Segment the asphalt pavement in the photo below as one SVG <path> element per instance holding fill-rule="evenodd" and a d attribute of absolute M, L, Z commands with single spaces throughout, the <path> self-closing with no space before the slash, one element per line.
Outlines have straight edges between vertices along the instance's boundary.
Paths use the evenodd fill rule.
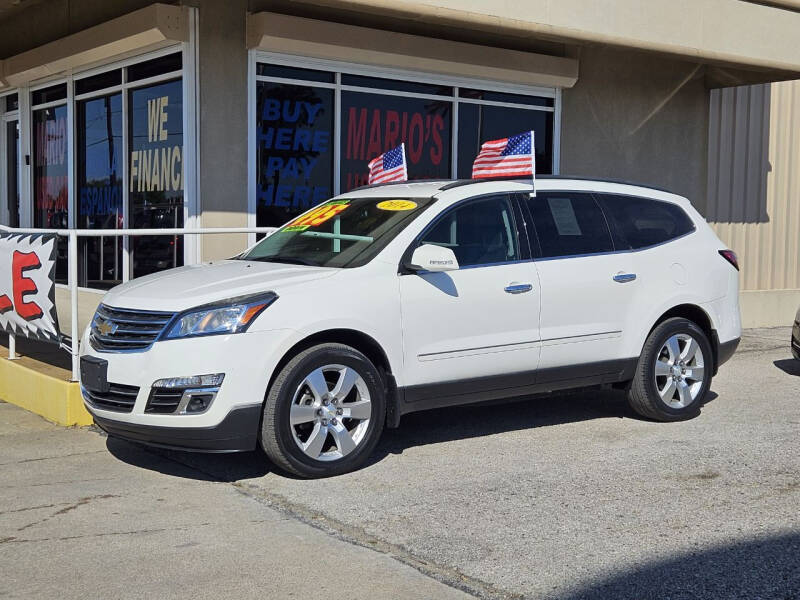
<path fill-rule="evenodd" d="M 763 598 L 800 599 L 800 365 L 790 357 L 787 328 L 748 331 L 736 356 L 720 370 L 701 416 L 685 423 L 659 424 L 636 418 L 619 392 L 585 392 L 491 405 L 440 410 L 403 417 L 400 429 L 387 431 L 368 465 L 356 473 L 324 480 L 302 481 L 274 471 L 260 454 L 213 456 L 151 450 L 108 438 L 90 429 L 60 429 L 5 404 L 0 409 L 0 597 L 95 597 L 101 590 L 106 597 L 192 597 L 461 598 Z"/>

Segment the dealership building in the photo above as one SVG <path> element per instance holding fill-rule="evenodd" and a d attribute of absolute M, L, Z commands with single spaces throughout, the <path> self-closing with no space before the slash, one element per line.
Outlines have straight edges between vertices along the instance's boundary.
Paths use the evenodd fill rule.
<path fill-rule="evenodd" d="M 632 180 L 686 195 L 741 258 L 744 325 L 789 325 L 800 300 L 800 86 L 800 1 L 690 0 L 530 0 L 522 3 L 463 0 L 193 0 L 159 3 L 137 0 L 0 0 L 0 223 L 16 227 L 100 229 L 275 227 L 326 198 L 365 184 L 369 159 L 402 142 L 406 145 L 409 179 L 468 177 L 481 142 L 533 129 L 538 173 Z M 128 279 L 174 266 L 234 255 L 256 239 L 252 234 L 80 238 L 78 268 L 82 314 L 90 314 L 104 290 Z M 66 243 L 59 246 L 56 281 L 67 283 Z M 70 298 L 60 286 L 57 303 L 62 310 Z"/>

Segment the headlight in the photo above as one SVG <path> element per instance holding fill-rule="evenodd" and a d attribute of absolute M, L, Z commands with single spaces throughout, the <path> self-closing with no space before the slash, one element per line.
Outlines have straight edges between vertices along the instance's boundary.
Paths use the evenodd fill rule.
<path fill-rule="evenodd" d="M 195 308 L 178 316 L 166 334 L 165 339 L 173 339 L 216 334 L 237 333 L 244 332 L 260 313 L 276 300 L 278 296 L 274 292 L 264 294 L 236 298 L 220 303 Z"/>

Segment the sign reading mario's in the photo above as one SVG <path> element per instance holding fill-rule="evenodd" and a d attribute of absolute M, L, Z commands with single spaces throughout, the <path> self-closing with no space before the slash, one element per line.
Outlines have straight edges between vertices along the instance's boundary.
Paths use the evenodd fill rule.
<path fill-rule="evenodd" d="M 54 299 L 55 236 L 0 234 L 0 331 L 46 341 L 59 342 L 60 337 Z"/>

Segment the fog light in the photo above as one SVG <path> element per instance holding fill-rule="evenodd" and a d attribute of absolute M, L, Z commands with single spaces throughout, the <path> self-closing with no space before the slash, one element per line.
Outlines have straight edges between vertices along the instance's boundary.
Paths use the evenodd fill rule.
<path fill-rule="evenodd" d="M 219 387 L 222 383 L 224 379 L 224 374 L 220 373 L 216 374 L 212 374 L 181 377 L 177 377 L 160 379 L 153 383 L 153 387 L 158 388 L 188 388 L 211 387 Z"/>
<path fill-rule="evenodd" d="M 214 398 L 215 394 L 195 394 L 193 393 L 189 395 L 189 399 L 184 410 L 185 413 L 199 413 L 204 412 L 207 410 Z"/>

